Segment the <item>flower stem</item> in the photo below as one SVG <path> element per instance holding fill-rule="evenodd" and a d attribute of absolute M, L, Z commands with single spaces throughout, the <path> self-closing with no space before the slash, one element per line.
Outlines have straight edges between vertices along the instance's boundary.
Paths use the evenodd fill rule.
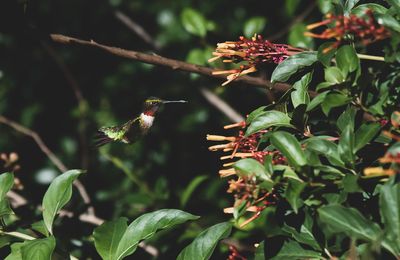
<path fill-rule="evenodd" d="M 380 61 L 384 61 L 384 57 L 380 56 L 369 55 L 363 54 L 358 54 L 357 52 L 357 56 L 361 59 L 369 60 Z"/>

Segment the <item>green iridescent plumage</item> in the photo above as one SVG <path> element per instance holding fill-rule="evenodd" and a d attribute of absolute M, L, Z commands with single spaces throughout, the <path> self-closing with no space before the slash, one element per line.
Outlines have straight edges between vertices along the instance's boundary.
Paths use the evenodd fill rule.
<path fill-rule="evenodd" d="M 142 113 L 137 117 L 119 126 L 101 127 L 98 131 L 96 142 L 96 146 L 101 146 L 114 141 L 117 141 L 129 144 L 135 142 L 142 136 L 148 132 L 153 123 L 154 118 L 159 108 L 162 104 L 171 103 L 187 103 L 183 100 L 175 101 L 167 101 L 159 99 L 160 98 L 150 97 L 144 103 L 144 108 Z"/>

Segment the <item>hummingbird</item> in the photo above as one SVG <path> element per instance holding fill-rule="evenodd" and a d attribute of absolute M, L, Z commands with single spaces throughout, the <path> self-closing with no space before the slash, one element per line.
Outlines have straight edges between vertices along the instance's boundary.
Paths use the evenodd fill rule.
<path fill-rule="evenodd" d="M 163 104 L 176 103 L 188 103 L 184 100 L 171 101 L 165 100 L 155 97 L 150 97 L 145 100 L 142 113 L 134 119 L 130 120 L 123 124 L 118 126 L 112 126 L 102 127 L 98 129 L 95 144 L 98 148 L 99 147 L 114 141 L 117 141 L 129 144 L 136 142 L 138 139 L 146 134 L 153 124 L 156 115 L 159 109 Z"/>

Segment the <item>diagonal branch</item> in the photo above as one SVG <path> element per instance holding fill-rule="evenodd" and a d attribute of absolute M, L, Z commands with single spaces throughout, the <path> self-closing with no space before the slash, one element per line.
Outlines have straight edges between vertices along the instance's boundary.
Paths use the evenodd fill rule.
<path fill-rule="evenodd" d="M 216 78 L 226 79 L 226 75 L 213 75 L 212 73 L 214 69 L 181 61 L 168 58 L 157 55 L 122 49 L 117 47 L 113 47 L 97 43 L 92 40 L 88 41 L 75 38 L 59 34 L 51 34 L 50 37 L 53 41 L 64 44 L 76 44 L 98 48 L 117 56 L 140 61 L 145 63 L 169 67 L 175 70 L 187 71 Z M 273 83 L 270 81 L 257 77 L 245 76 L 241 76 L 234 81 L 237 82 L 242 82 L 250 85 L 273 89 L 282 92 L 289 90 L 292 86 L 282 83 Z"/>

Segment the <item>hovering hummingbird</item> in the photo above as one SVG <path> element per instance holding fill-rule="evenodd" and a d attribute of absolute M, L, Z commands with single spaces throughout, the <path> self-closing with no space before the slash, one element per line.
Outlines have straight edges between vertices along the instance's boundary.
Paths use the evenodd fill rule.
<path fill-rule="evenodd" d="M 98 133 L 96 137 L 95 144 L 98 147 L 102 146 L 108 143 L 115 141 L 119 141 L 125 143 L 130 144 L 138 140 L 141 136 L 145 135 L 153 124 L 154 119 L 157 112 L 161 105 L 169 103 L 188 103 L 184 100 L 172 101 L 163 100 L 159 98 L 155 97 L 150 97 L 145 100 L 143 110 L 141 114 L 137 117 L 133 119 L 128 121 L 122 125 L 118 126 L 102 127 L 98 130 Z"/>

